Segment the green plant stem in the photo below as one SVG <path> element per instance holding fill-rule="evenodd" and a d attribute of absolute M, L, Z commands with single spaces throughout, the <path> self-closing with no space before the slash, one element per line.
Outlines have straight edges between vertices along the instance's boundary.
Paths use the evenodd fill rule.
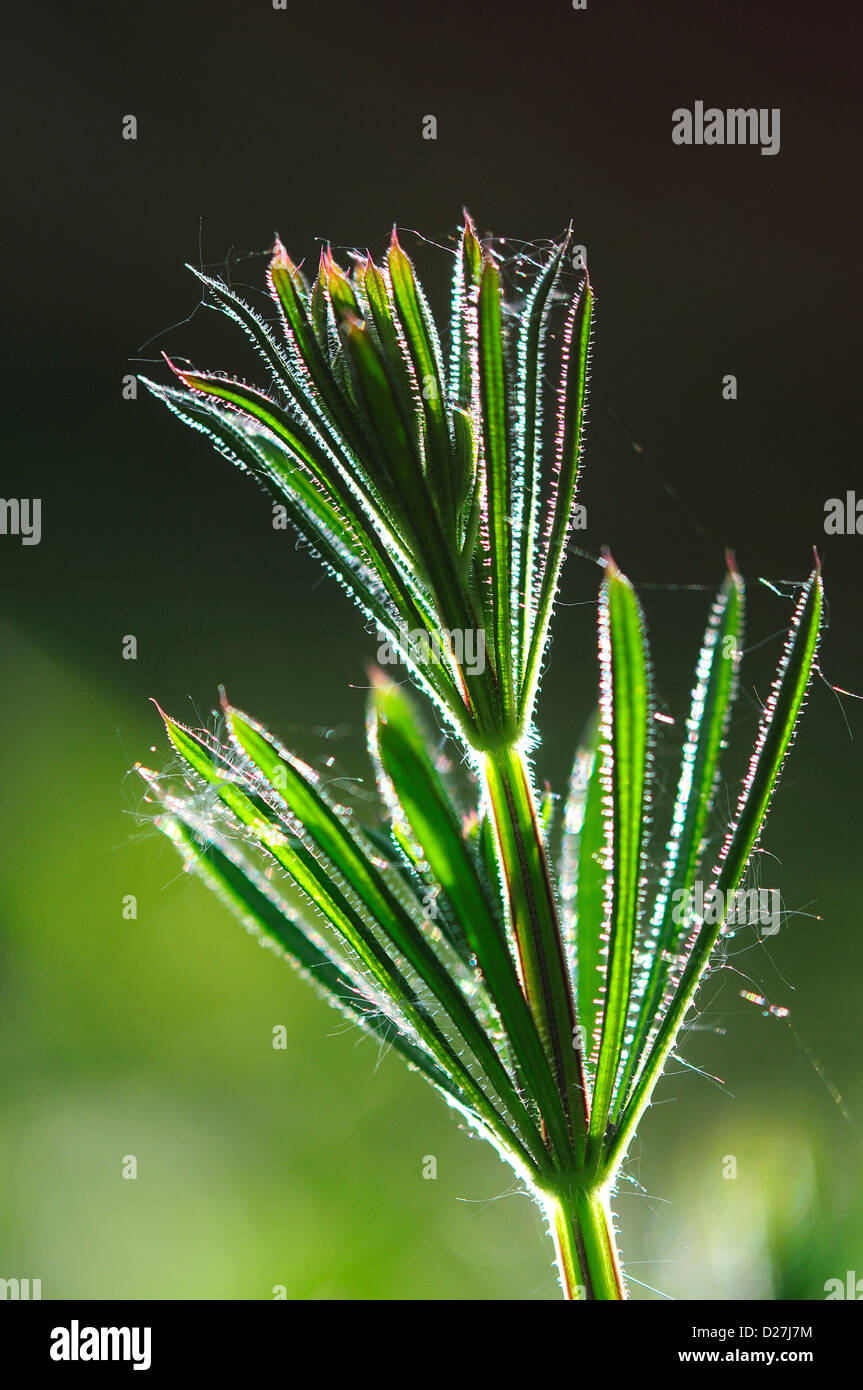
<path fill-rule="evenodd" d="M 593 1171 L 584 1169 L 588 1119 L 584 1071 L 575 1009 L 542 831 L 537 816 L 532 780 L 521 749 L 509 746 L 481 755 L 482 774 L 493 825 L 502 881 L 506 884 L 521 981 L 560 1090 L 573 1141 L 574 1170 L 564 1163 L 556 1184 L 539 1195 L 554 1241 L 563 1296 L 571 1300 L 622 1300 L 626 1296 L 616 1248 L 608 1199 L 609 1186 L 598 1181 Z"/>
<path fill-rule="evenodd" d="M 590 1301 L 616 1301 L 625 1299 L 626 1293 L 619 1262 L 606 1189 L 586 1187 L 574 1183 L 543 1197 L 543 1205 L 554 1241 L 559 1274 L 563 1294 L 567 1300 Z"/>
<path fill-rule="evenodd" d="M 582 1057 L 574 1004 L 542 832 L 537 817 L 531 778 L 524 755 L 518 748 L 508 747 L 481 755 L 481 770 L 493 825 L 502 883 L 506 885 L 521 982 L 560 1092 L 572 1136 L 574 1161 L 579 1165 L 584 1163 L 588 1117 Z"/>

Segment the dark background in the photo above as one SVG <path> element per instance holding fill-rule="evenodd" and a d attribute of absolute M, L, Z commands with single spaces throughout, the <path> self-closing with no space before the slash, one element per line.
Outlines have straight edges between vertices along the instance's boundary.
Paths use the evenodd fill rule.
<path fill-rule="evenodd" d="M 860 692 L 861 536 L 824 536 L 824 501 L 860 490 L 859 37 L 850 6 L 724 3 L 543 3 L 273 6 L 179 1 L 135 6 L 46 5 L 17 14 L 8 31 L 4 143 L 6 343 L 3 496 L 42 496 L 43 541 L 35 548 L 1 537 L 7 866 L 3 890 L 10 1103 L 73 1081 L 103 1095 L 107 1054 L 123 1072 L 160 1051 L 151 1091 L 160 1097 L 184 1069 L 171 1045 L 171 1009 L 186 1016 L 204 954 L 211 994 L 228 1013 L 234 972 L 244 971 L 248 1022 L 260 990 L 308 1012 L 294 1068 L 310 1067 L 309 1049 L 346 1049 L 320 1071 L 329 1105 L 343 1106 L 342 1067 L 355 1067 L 356 1088 L 377 1086 L 385 1137 L 420 1086 L 388 1063 L 373 1082 L 371 1054 L 321 1035 L 329 1018 L 246 945 L 194 885 L 176 885 L 167 846 L 134 828 L 141 798 L 124 773 L 137 757 L 165 757 L 149 695 L 182 718 L 207 712 L 223 680 L 233 699 L 315 758 L 315 730 L 337 729 L 330 746 L 353 773 L 362 773 L 362 682 L 374 649 L 356 613 L 271 521 L 269 501 L 145 395 L 123 401 L 122 375 L 141 369 L 164 379 L 161 348 L 211 367 L 253 371 L 239 332 L 203 311 L 185 260 L 226 275 L 258 303 L 274 230 L 296 259 L 315 265 L 321 241 L 381 251 L 395 222 L 445 317 L 449 240 L 466 203 L 481 228 L 521 242 L 558 236 L 571 219 L 599 296 L 581 546 L 595 556 L 604 543 L 644 593 L 663 708 L 682 719 L 708 595 L 698 588 L 721 578 L 723 546 L 733 546 L 751 589 L 751 659 L 735 729 L 739 763 L 746 758 L 790 606 L 757 580 L 802 580 L 819 546 L 832 613 L 822 663 L 829 682 Z M 686 1227 L 695 1170 L 745 1142 L 800 1174 L 823 1149 L 832 1207 L 821 1220 L 842 1244 L 824 1278 L 863 1262 L 841 1192 L 855 1186 L 860 1144 L 797 1039 L 802 1037 L 849 1101 L 860 1094 L 859 794 L 861 710 L 818 681 L 766 843 L 783 863 L 774 877 L 793 916 L 769 949 L 747 954 L 757 989 L 785 1004 L 794 988 L 793 1034 L 727 990 L 711 1019 L 727 1036 L 692 1035 L 690 1055 L 740 1097 L 737 1108 L 696 1078 L 665 1083 L 675 1116 L 644 1125 L 644 1162 Z M 593 691 L 595 567 L 571 559 L 540 716 L 546 736 L 537 771 L 560 788 Z M 672 145 L 671 111 L 695 103 L 781 108 L 781 151 Z M 451 1200 L 452 1235 L 410 1276 L 418 1296 L 524 1295 L 520 1279 L 475 1264 L 459 1283 L 446 1251 L 476 1239 Z M 68 1168 L 48 1164 L 41 1180 L 21 1186 L 6 1242 L 20 1265 L 84 1238 L 61 1223 L 52 1242 L 39 1193 L 78 1192 Z M 333 1241 L 309 1218 L 320 1274 L 290 1292 L 404 1293 L 378 1248 L 357 1274 L 329 1278 Z M 254 1052 L 240 1080 L 205 1029 L 192 1048 L 218 1109 L 225 1089 L 260 1085 Z M 116 902 L 149 873 L 152 915 L 118 957 Z M 128 1282 L 120 1253 L 91 1276 L 92 1297 L 162 1289 L 157 1240 L 152 1278 Z M 337 1143 L 321 1142 L 301 1192 L 314 1191 L 325 1151 L 339 1173 L 339 1205 L 366 1210 Z M 260 1296 L 191 1267 L 169 1295 Z M 729 1298 L 739 1289 L 693 1238 L 691 1278 Z M 380 1221 L 380 1126 L 368 1139 L 368 1220 Z M 30 1172 L 49 1098 L 23 1133 L 11 1173 Z M 450 1144 L 451 1120 L 426 1097 L 416 1101 L 439 1146 Z M 661 1228 L 621 1208 L 626 1223 L 652 1259 Z M 298 1215 L 274 1176 L 254 1251 L 266 1250 L 273 1200 Z M 202 1102 L 191 1080 L 176 1102 L 186 1124 Z M 80 1292 L 70 1261 L 57 1265 L 56 1294 Z M 678 1273 L 644 1274 L 664 1288 L 690 1277 L 677 1241 Z M 119 1217 L 96 1194 L 91 1208 L 107 1228 Z M 124 634 L 138 636 L 138 661 L 120 659 Z M 438 140 L 421 139 L 423 115 L 437 115 Z M 121 139 L 123 115 L 137 116 L 138 140 Z M 178 901 L 160 944 L 155 915 Z M 739 399 L 722 400 L 724 374 L 737 376 Z M 274 1137 L 269 1167 L 292 1166 Z M 407 1194 L 392 1227 L 413 1220 Z M 104 1125 L 112 1137 L 117 1107 L 104 1104 Z M 807 1152 L 786 1160 L 786 1135 Z M 485 1188 L 503 1181 L 492 1159 Z M 228 1239 L 226 1265 L 243 1263 Z"/>

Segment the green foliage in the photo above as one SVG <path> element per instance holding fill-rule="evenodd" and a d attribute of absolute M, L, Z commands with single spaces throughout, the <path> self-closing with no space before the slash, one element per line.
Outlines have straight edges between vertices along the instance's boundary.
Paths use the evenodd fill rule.
<path fill-rule="evenodd" d="M 676 1041 L 725 921 L 680 920 L 673 907 L 701 881 L 733 900 L 754 850 L 806 696 L 823 619 L 818 565 L 802 588 L 736 811 L 715 865 L 708 829 L 738 677 L 745 585 L 732 563 L 711 611 L 696 672 L 679 783 L 661 875 L 652 876 L 649 833 L 653 794 L 651 665 L 643 616 L 630 583 L 606 555 L 598 608 L 598 711 L 573 769 L 557 866 L 547 855 L 550 804 L 539 806 L 527 756 L 537 740 L 534 708 L 570 526 L 583 444 L 594 298 L 588 275 L 570 276 L 565 238 L 539 268 L 518 314 L 505 301 L 500 262 L 466 217 L 456 250 L 448 361 L 418 278 L 395 233 L 383 265 L 358 255 L 349 274 L 325 251 L 311 285 L 277 242 L 268 277 L 282 327 L 276 333 L 226 285 L 201 275 L 211 304 L 242 325 L 270 372 L 269 389 L 172 364 L 179 386 L 146 383 L 154 394 L 234 461 L 261 477 L 286 506 L 291 521 L 388 640 L 438 710 L 475 782 L 475 802 L 466 816 L 440 767 L 440 749 L 408 695 L 379 676 L 371 695 L 368 728 L 387 836 L 333 801 L 314 772 L 223 698 L 221 734 L 190 730 L 164 715 L 181 779 L 140 769 L 162 804 L 159 823 L 189 863 L 247 923 L 274 940 L 334 1005 L 399 1051 L 516 1169 L 549 1214 L 566 1294 L 613 1299 L 624 1293 L 607 1204 L 628 1144 Z M 557 340 L 556 386 L 551 404 L 546 383 Z"/>

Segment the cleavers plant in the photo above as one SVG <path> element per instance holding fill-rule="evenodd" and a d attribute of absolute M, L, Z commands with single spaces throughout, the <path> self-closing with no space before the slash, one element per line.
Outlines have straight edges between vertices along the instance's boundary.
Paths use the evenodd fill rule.
<path fill-rule="evenodd" d="M 538 741 L 535 706 L 573 511 L 583 444 L 595 296 L 587 272 L 573 273 L 567 237 L 535 265 L 528 292 L 516 307 L 502 289 L 502 259 L 465 216 L 456 251 L 448 361 L 415 270 L 394 232 L 382 265 L 357 254 L 346 272 L 326 249 L 310 282 L 276 241 L 268 282 L 281 322 L 273 328 L 225 283 L 198 273 L 209 304 L 241 324 L 268 371 L 267 389 L 170 363 L 178 384 L 145 383 L 171 410 L 274 492 L 292 523 L 399 656 L 438 715 L 433 737 L 410 696 L 377 672 L 369 704 L 368 741 L 380 792 L 379 819 L 367 826 L 331 797 L 317 774 L 223 696 L 220 733 L 190 729 L 163 715 L 182 777 L 138 768 L 160 804 L 158 826 L 249 927 L 273 941 L 335 1005 L 400 1053 L 512 1166 L 548 1216 L 564 1296 L 589 1300 L 626 1297 L 609 1204 L 630 1142 L 678 1038 L 725 922 L 674 908 L 702 880 L 731 902 L 746 873 L 803 706 L 822 625 L 822 587 L 818 564 L 801 590 L 733 819 L 718 843 L 709 824 L 739 674 L 745 587 L 732 559 L 708 617 L 695 675 L 676 797 L 661 855 L 651 852 L 653 703 L 645 626 L 635 591 L 606 551 L 598 607 L 597 707 L 568 785 L 556 865 L 551 854 L 554 803 L 537 797 L 530 760 Z M 441 755 L 444 740 L 472 776 L 475 804 L 466 810 Z"/>

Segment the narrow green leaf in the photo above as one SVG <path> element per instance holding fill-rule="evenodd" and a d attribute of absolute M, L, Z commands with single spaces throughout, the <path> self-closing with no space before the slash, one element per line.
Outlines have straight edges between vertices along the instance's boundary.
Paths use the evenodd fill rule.
<path fill-rule="evenodd" d="M 404 428 L 410 466 L 421 457 L 422 445 L 413 398 L 398 387 L 404 376 L 404 356 L 398 343 L 388 339 L 385 348 L 375 323 L 375 318 L 360 277 L 353 284 L 327 251 L 322 263 L 329 312 L 340 346 L 338 361 L 340 386 L 350 402 L 352 414 L 365 439 L 365 446 L 362 457 L 367 471 L 384 501 L 387 514 L 404 529 L 405 504 L 404 489 L 398 485 L 399 471 L 394 471 L 386 446 L 388 436 L 375 409 L 377 397 L 370 398 L 363 364 L 357 362 L 348 342 L 349 330 L 357 325 L 370 341 L 372 358 L 387 386 L 387 403 L 395 405 L 397 416 Z"/>
<path fill-rule="evenodd" d="M 462 961 L 474 970 L 473 952 L 462 924 L 446 894 L 442 893 L 423 845 L 418 837 L 402 803 L 388 763 L 382 758 L 379 737 L 381 718 L 378 691 L 394 692 L 398 687 L 389 685 L 377 670 L 371 673 L 375 689 L 368 704 L 367 725 L 367 747 L 375 769 L 378 789 L 387 811 L 390 852 L 396 844 L 402 861 L 406 863 L 415 877 L 424 882 L 428 891 L 430 876 L 433 880 L 433 899 L 434 921 Z M 432 766 L 439 793 L 446 805 L 448 814 L 457 826 L 461 823 L 462 814 L 451 789 L 438 771 L 434 749 L 423 722 L 406 694 L 398 692 L 411 716 L 412 737 L 423 750 L 424 761 Z M 377 836 L 366 829 L 366 834 L 378 844 Z M 428 893 L 423 907 L 428 906 Z"/>
<path fill-rule="evenodd" d="M 318 483 L 274 436 L 237 410 L 225 408 L 203 394 L 163 387 L 141 376 L 142 383 L 186 424 L 204 433 L 224 457 L 270 483 L 280 497 L 291 522 L 367 616 L 373 620 L 411 670 L 419 685 L 439 707 L 450 708 L 462 699 L 445 664 L 434 660 L 418 664 L 411 655 L 420 650 L 420 643 L 405 642 L 405 633 L 428 633 L 429 650 L 437 630 L 437 619 L 423 594 L 416 589 L 406 563 L 395 544 L 381 545 L 355 510 L 349 521 Z"/>
<path fill-rule="evenodd" d="M 486 483 L 494 648 L 502 718 L 510 720 L 514 712 L 513 668 L 518 666 L 518 653 L 514 651 L 512 613 L 513 591 L 512 477 L 507 424 L 506 385 L 499 270 L 489 255 L 483 265 L 478 305 L 479 335 L 479 376 Z"/>
<path fill-rule="evenodd" d="M 363 317 L 357 296 L 347 276 L 327 248 L 323 257 L 323 270 L 326 282 L 326 288 L 332 305 L 336 320 L 339 321 L 349 315 L 359 318 Z"/>
<path fill-rule="evenodd" d="M 643 859 L 649 796 L 649 749 L 651 710 L 647 651 L 642 614 L 632 586 L 609 557 L 599 605 L 600 662 L 601 666 L 602 777 L 606 800 L 606 853 L 610 870 L 606 919 L 608 939 L 596 1075 L 590 1121 L 590 1138 L 595 1151 L 602 1143 L 614 1095 L 615 1084 L 625 1052 L 635 942 L 642 894 Z"/>
<path fill-rule="evenodd" d="M 475 1111 L 492 1132 L 516 1149 L 528 1166 L 542 1166 L 546 1158 L 542 1143 L 496 1052 L 476 1022 L 462 994 L 437 961 L 427 944 L 411 927 L 404 910 L 387 903 L 386 923 L 375 919 L 383 931 L 395 921 L 398 937 L 390 939 L 427 986 L 431 977 L 442 988 L 437 1000 L 472 1050 L 476 1038 L 492 1072 L 491 1082 L 514 1097 L 516 1132 L 478 1082 L 402 973 L 383 949 L 374 931 L 342 890 L 327 865 L 304 845 L 292 843 L 280 825 L 264 814 L 238 783 L 242 774 L 224 763 L 224 752 L 206 744 L 160 711 L 172 744 L 197 775 L 213 787 L 227 807 L 292 878 L 345 941 L 469 1100 Z M 283 801 L 282 777 L 297 793 L 298 806 L 290 806 L 303 831 L 319 845 L 322 839 L 341 851 L 341 863 L 350 870 L 342 878 L 361 899 L 376 871 L 357 853 L 353 861 L 345 843 L 338 845 L 338 827 L 351 837 L 325 802 L 298 773 L 299 765 L 281 757 L 259 731 L 232 710 L 225 710 L 235 730 L 240 722 L 247 739 L 264 762 L 263 769 L 247 751 L 247 756 L 274 785 Z M 376 897 L 380 906 L 389 889 Z M 465 1025 L 474 1038 L 465 1036 Z"/>
<path fill-rule="evenodd" d="M 395 686 L 375 690 L 374 705 L 377 717 L 373 730 L 379 757 L 391 780 L 401 806 L 430 867 L 466 933 L 514 1051 L 529 1094 L 536 1098 L 556 1150 L 562 1158 L 569 1150 L 566 1122 L 559 1094 L 535 1024 L 522 993 L 503 929 L 486 895 L 475 862 L 465 845 L 460 826 L 418 732 L 412 705 Z"/>
<path fill-rule="evenodd" d="M 535 551 L 538 507 L 541 481 L 545 348 L 548 315 L 569 236 L 553 251 L 548 263 L 533 284 L 522 315 L 518 338 L 516 399 L 518 407 L 516 446 L 521 479 L 516 491 L 514 527 L 522 536 L 519 573 L 514 576 L 518 595 L 518 615 L 519 633 L 517 646 L 522 660 L 526 654 L 535 617 Z M 520 683 L 524 673 L 520 668 L 516 676 Z"/>
<path fill-rule="evenodd" d="M 369 913 L 439 1002 L 465 1040 L 508 1109 L 526 1142 L 540 1145 L 529 1115 L 489 1038 L 479 1025 L 466 999 L 392 891 L 374 861 L 364 853 L 361 841 L 344 824 L 301 768 L 261 730 L 233 708 L 227 707 L 225 713 L 232 736 L 286 804 L 295 818 L 366 907 Z"/>
<path fill-rule="evenodd" d="M 606 920 L 606 885 L 608 880 L 601 721 L 597 710 L 574 762 L 565 812 L 560 877 L 564 914 L 564 930 L 574 969 L 578 1021 L 582 1030 L 585 1061 L 589 1064 L 599 1041 L 598 1030 L 603 959 L 603 936 Z"/>
<path fill-rule="evenodd" d="M 143 377 L 141 382 L 184 422 L 206 434 L 231 461 L 267 481 L 284 501 L 289 517 L 309 542 L 321 548 L 325 562 L 336 568 L 348 584 L 363 586 L 362 570 L 372 568 L 372 557 L 366 557 L 365 547 L 347 519 L 299 459 L 271 434 L 229 407 L 202 394 L 160 386 Z"/>
<path fill-rule="evenodd" d="M 735 820 L 720 854 L 716 882 L 722 893 L 734 892 L 739 885 L 753 852 L 758 846 L 768 810 L 792 742 L 811 678 L 820 637 L 823 612 L 823 586 L 819 563 L 804 585 L 794 613 L 785 649 L 763 713 L 756 744 L 738 804 Z"/>
<path fill-rule="evenodd" d="M 456 520 L 453 485 L 452 444 L 445 405 L 443 364 L 436 331 L 424 296 L 410 260 L 401 247 L 394 228 L 388 255 L 388 264 L 396 307 L 415 374 L 426 425 L 425 434 L 426 458 L 431 490 L 446 530 L 452 529 Z"/>
<path fill-rule="evenodd" d="M 338 452 L 341 441 L 339 435 L 333 432 L 331 418 L 322 407 L 318 393 L 312 389 L 309 379 L 298 376 L 281 345 L 277 343 L 265 322 L 248 304 L 228 286 L 206 275 L 192 265 L 186 266 L 208 290 L 213 301 L 207 304 L 240 325 L 269 369 L 273 381 L 279 390 L 290 396 L 305 426 L 326 432 L 328 446 Z"/>
<path fill-rule="evenodd" d="M 477 299 L 482 268 L 482 249 L 476 236 L 474 223 L 465 209 L 461 243 L 455 255 L 451 308 L 450 392 L 452 400 L 464 410 L 478 414 L 477 336 Z"/>
<path fill-rule="evenodd" d="M 547 782 L 538 797 L 537 812 L 537 819 L 546 849 L 553 831 L 557 798 Z"/>
<path fill-rule="evenodd" d="M 403 415 L 407 418 L 416 413 L 416 401 L 418 389 L 412 366 L 394 317 L 394 312 L 384 275 L 369 256 L 362 270 L 361 277 L 371 319 L 378 337 L 381 351 L 390 368 Z M 419 421 L 415 424 L 418 432 Z"/>
<path fill-rule="evenodd" d="M 287 338 L 294 350 L 296 371 L 317 393 L 324 407 L 330 414 L 337 431 L 341 433 L 359 457 L 363 452 L 363 440 L 350 406 L 336 377 L 332 366 L 319 341 L 321 306 L 320 299 L 315 307 L 318 324 L 318 332 L 311 318 L 311 299 L 300 272 L 291 260 L 278 238 L 268 270 L 268 281 L 273 299 L 280 309 Z M 323 253 L 319 284 L 322 290 L 326 287 L 327 276 Z"/>
<path fill-rule="evenodd" d="M 343 340 L 354 364 L 363 397 L 396 488 L 402 500 L 406 533 L 410 533 L 413 553 L 421 557 L 421 564 L 433 593 L 440 622 L 439 634 L 448 631 L 465 634 L 477 631 L 480 625 L 457 570 L 450 561 L 450 548 L 430 493 L 427 479 L 418 464 L 396 394 L 374 344 L 363 323 L 349 318 L 342 324 Z M 459 689 L 469 718 L 478 722 L 487 716 L 488 702 L 486 670 L 471 670 L 469 663 L 458 660 L 458 653 L 449 641 L 439 641 L 437 654 L 445 661 Z"/>
<path fill-rule="evenodd" d="M 364 826 L 365 837 L 379 852 L 385 863 L 385 873 L 399 885 L 397 890 L 415 917 L 424 916 L 437 928 L 458 958 L 471 971 L 476 970 L 473 955 L 462 928 L 440 887 L 432 878 L 421 847 L 406 822 L 387 778 L 371 748 L 371 754 L 375 761 L 379 789 L 387 804 L 392 821 L 388 832 L 368 826 Z M 492 1004 L 478 991 L 473 1000 L 475 1010 L 486 1026 L 497 1026 L 497 1020 L 491 1018 Z"/>
<path fill-rule="evenodd" d="M 505 919 L 506 906 L 501 879 L 500 868 L 497 857 L 493 822 L 490 814 L 486 813 L 480 816 L 475 829 L 475 843 L 481 875 L 490 898 L 496 904 L 497 914 Z"/>
<path fill-rule="evenodd" d="M 370 521 L 379 535 L 397 537 L 371 491 L 361 485 L 356 471 L 348 472 L 319 435 L 283 410 L 265 392 L 230 378 L 213 376 L 180 368 L 166 358 L 171 370 L 191 391 L 225 402 L 254 419 L 284 444 L 324 486 L 336 501 L 345 515 L 351 517 L 357 531 L 367 530 Z"/>
<path fill-rule="evenodd" d="M 762 834 L 765 819 L 793 740 L 815 664 L 824 613 L 823 586 L 817 556 L 815 566 L 796 604 L 785 648 L 760 723 L 756 744 L 739 799 L 735 818 L 723 845 L 714 874 L 714 888 L 722 894 L 726 909 L 737 891 Z M 630 1096 L 606 1161 L 609 1169 L 619 1164 L 668 1058 L 671 1053 L 725 923 L 724 913 L 716 923 L 704 922 L 698 932 L 659 1029 Z"/>
<path fill-rule="evenodd" d="M 318 272 L 311 290 L 308 309 L 309 322 L 323 360 L 328 363 L 332 371 L 333 364 L 333 351 L 334 325 L 331 325 L 331 314 L 326 289 L 326 273 L 322 253 Z M 335 345 L 341 348 L 336 337 Z"/>
<path fill-rule="evenodd" d="M 341 323 L 342 339 L 354 369 L 366 414 L 375 437 L 375 442 L 385 463 L 393 492 L 397 496 L 410 535 L 415 532 L 418 508 L 426 503 L 420 472 L 416 441 L 411 425 L 394 391 L 383 362 L 362 320 L 348 315 Z"/>
<path fill-rule="evenodd" d="M 452 412 L 453 428 L 453 478 L 454 506 L 460 513 L 473 494 L 477 472 L 477 445 L 473 424 L 473 418 L 469 412 L 456 407 Z M 460 539 L 464 538 L 464 527 L 460 534 Z"/>
<path fill-rule="evenodd" d="M 525 662 L 520 705 L 523 720 L 531 721 L 549 628 L 572 521 L 572 513 L 584 441 L 594 300 L 593 289 L 586 276 L 581 289 L 573 301 L 565 326 L 555 461 L 555 484 L 545 528 L 546 540 L 540 559 L 540 580 L 536 591 L 535 618 L 531 632 L 529 652 Z"/>
<path fill-rule="evenodd" d="M 353 534 L 355 547 L 361 547 L 362 555 L 393 605 L 406 632 L 424 628 L 435 641 L 439 623 L 414 578 L 410 561 L 372 497 L 361 491 L 355 479 L 344 481 L 335 460 L 328 458 L 324 447 L 289 418 L 266 395 L 242 383 L 183 370 L 169 364 L 191 393 L 190 400 L 207 398 L 226 403 L 260 425 L 303 466 L 323 487 L 323 501 L 312 508 L 317 513 L 329 502 Z M 448 710 L 461 702 L 462 694 L 456 694 L 452 676 L 445 665 L 436 660 L 417 674 Z M 259 457 L 266 453 L 271 466 L 267 471 L 278 474 L 284 488 L 297 490 L 306 504 L 312 495 L 300 484 L 294 489 L 295 477 L 288 468 L 278 468 L 276 450 L 267 447 L 264 433 L 247 434 L 249 446 Z M 167 389 L 141 378 L 150 390 L 179 414 L 183 408 Z M 209 433 L 219 436 L 223 431 L 218 429 Z M 408 654 L 407 663 L 416 669 Z M 382 624 L 389 632 L 391 622 Z"/>
<path fill-rule="evenodd" d="M 678 787 L 666 859 L 652 918 L 650 947 L 651 961 L 635 1023 L 633 1040 L 617 1102 L 618 1110 L 624 1101 L 667 986 L 672 965 L 689 930 L 678 909 L 682 895 L 692 892 L 702 857 L 704 838 L 719 778 L 720 762 L 737 688 L 743 637 L 744 584 L 729 556 L 729 572 L 712 607 L 697 666 Z"/>
<path fill-rule="evenodd" d="M 517 950 L 520 981 L 534 1019 L 568 1119 L 575 1161 L 580 1163 L 584 1157 L 585 1086 L 580 1045 L 570 981 L 558 918 L 556 901 L 540 827 L 537 822 L 531 778 L 524 755 L 520 751 L 502 750 L 484 755 L 481 764 L 494 835 L 501 886 L 506 895 L 511 931 Z"/>

